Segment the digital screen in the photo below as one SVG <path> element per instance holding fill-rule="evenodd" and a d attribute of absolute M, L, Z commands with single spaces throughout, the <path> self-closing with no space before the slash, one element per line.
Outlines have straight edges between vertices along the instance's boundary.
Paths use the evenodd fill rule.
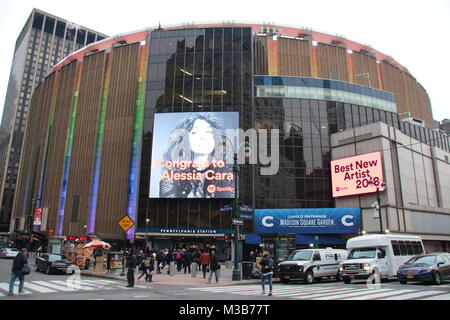
<path fill-rule="evenodd" d="M 191 112 L 187 113 L 155 113 L 154 124 L 149 198 L 235 198 L 235 177 L 233 169 L 234 153 L 239 146 L 236 138 L 228 133 L 239 130 L 239 112 Z"/>
<path fill-rule="evenodd" d="M 380 186 L 383 181 L 384 183 L 381 152 L 374 152 L 356 156 L 339 159 L 331 161 L 331 170 L 333 197 L 339 197 L 362 194 L 376 192 L 378 187 L 380 191 L 384 191 L 384 187 Z M 371 185 L 370 181 L 374 182 Z"/>

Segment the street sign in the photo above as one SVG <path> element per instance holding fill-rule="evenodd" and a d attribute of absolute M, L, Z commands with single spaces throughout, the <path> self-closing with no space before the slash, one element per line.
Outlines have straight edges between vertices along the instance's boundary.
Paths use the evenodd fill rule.
<path fill-rule="evenodd" d="M 378 219 L 379 217 L 379 206 L 377 201 L 376 201 L 371 205 L 373 214 L 372 216 L 374 219 Z"/>
<path fill-rule="evenodd" d="M 125 232 L 129 230 L 129 229 L 135 225 L 134 221 L 128 216 L 124 216 L 118 223 L 119 225 Z"/>
<path fill-rule="evenodd" d="M 220 207 L 220 212 L 229 212 L 233 211 L 233 206 L 231 205 L 227 205 L 225 206 L 221 208 Z"/>
<path fill-rule="evenodd" d="M 253 209 L 246 205 L 242 205 L 244 206 L 240 206 L 240 210 L 241 212 L 252 213 L 253 211 Z"/>
<path fill-rule="evenodd" d="M 253 215 L 251 214 L 242 214 L 242 213 L 238 216 L 242 219 L 251 220 L 253 220 Z"/>
<path fill-rule="evenodd" d="M 244 223 L 244 221 L 243 220 L 238 218 L 234 218 L 232 221 L 232 224 L 235 225 L 243 225 Z"/>

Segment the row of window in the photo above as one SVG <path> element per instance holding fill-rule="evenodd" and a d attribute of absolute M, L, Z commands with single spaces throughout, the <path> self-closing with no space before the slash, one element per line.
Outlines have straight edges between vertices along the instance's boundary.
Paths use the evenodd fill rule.
<path fill-rule="evenodd" d="M 264 76 L 254 76 L 254 84 L 264 86 L 287 86 L 300 87 L 313 88 L 330 89 L 339 91 L 343 91 L 360 95 L 362 95 L 395 103 L 396 101 L 395 95 L 389 92 L 363 86 L 346 82 L 326 79 L 313 78 L 297 77 Z"/>
<path fill-rule="evenodd" d="M 409 241 L 405 240 L 405 241 L 401 240 L 397 241 L 398 240 L 392 240 L 391 242 L 393 250 L 395 256 L 405 256 L 418 255 L 424 253 L 422 243 L 419 241 Z"/>

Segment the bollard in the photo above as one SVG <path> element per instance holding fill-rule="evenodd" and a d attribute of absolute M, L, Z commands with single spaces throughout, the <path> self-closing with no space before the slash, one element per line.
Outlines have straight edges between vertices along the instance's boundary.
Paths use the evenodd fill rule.
<path fill-rule="evenodd" d="M 195 278 L 197 273 L 197 269 L 198 267 L 196 262 L 193 262 L 191 266 L 191 273 L 192 277 L 194 277 Z"/>
<path fill-rule="evenodd" d="M 171 261 L 170 264 L 169 269 L 170 267 L 170 276 L 174 276 L 175 270 L 175 265 L 173 261 Z"/>

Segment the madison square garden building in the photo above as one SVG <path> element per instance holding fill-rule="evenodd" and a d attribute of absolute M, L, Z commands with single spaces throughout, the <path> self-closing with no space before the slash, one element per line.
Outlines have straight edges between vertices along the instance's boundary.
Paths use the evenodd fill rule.
<path fill-rule="evenodd" d="M 370 193 L 349 195 L 347 199 L 359 200 L 347 207 L 333 198 L 332 185 L 333 135 L 348 133 L 357 128 L 380 122 L 419 145 L 436 151 L 427 157 L 440 168 L 440 174 L 448 174 L 449 137 L 431 128 L 433 122 L 430 102 L 426 91 L 405 68 L 393 59 L 369 47 L 335 36 L 292 27 L 242 24 L 208 24 L 151 29 L 110 38 L 87 46 L 59 62 L 35 90 L 32 99 L 10 231 L 31 230 L 49 236 L 68 236 L 95 235 L 120 246 L 124 234 L 117 221 L 127 215 L 137 223 L 126 234 L 127 239 L 142 247 L 147 236 L 149 246 L 157 248 L 216 249 L 221 259 L 229 259 L 231 250 L 225 235 L 233 232 L 233 212 L 220 209 L 232 204 L 236 194 L 232 155 L 245 141 L 227 138 L 226 131 L 230 129 L 255 130 L 259 138 L 266 129 L 268 139 L 250 144 L 251 154 L 245 163 L 239 162 L 238 203 L 254 209 L 253 218 L 243 220 L 240 255 L 246 256 L 249 250 L 264 247 L 279 256 L 288 249 L 316 244 L 322 246 L 345 246 L 345 239 L 363 232 L 379 232 L 378 223 L 371 224 L 372 211 L 367 199 L 375 200 L 375 187 Z M 382 221 L 390 232 L 420 234 L 442 250 L 449 247 L 450 231 L 418 231 L 409 223 L 393 225 L 386 218 Z M 362 149 L 353 144 L 342 153 L 343 157 L 378 151 L 386 169 L 388 159 L 383 144 L 372 144 Z M 442 216 L 449 224 L 450 204 L 445 201 L 420 203 L 422 211 Z M 279 152 L 278 170 L 272 176 L 261 173 L 271 165 L 260 160 L 264 143 L 270 153 Z M 395 208 L 395 214 L 408 221 L 407 204 L 382 202 L 381 209 Z M 426 187 L 438 193 L 447 191 L 435 180 L 427 179 Z M 384 194 L 390 189 L 398 193 L 397 186 L 387 185 Z M 276 228 L 276 223 L 287 224 L 293 228 Z M 36 208 L 42 208 L 42 216 L 34 214 Z M 391 171 L 383 171 L 387 182 Z"/>

